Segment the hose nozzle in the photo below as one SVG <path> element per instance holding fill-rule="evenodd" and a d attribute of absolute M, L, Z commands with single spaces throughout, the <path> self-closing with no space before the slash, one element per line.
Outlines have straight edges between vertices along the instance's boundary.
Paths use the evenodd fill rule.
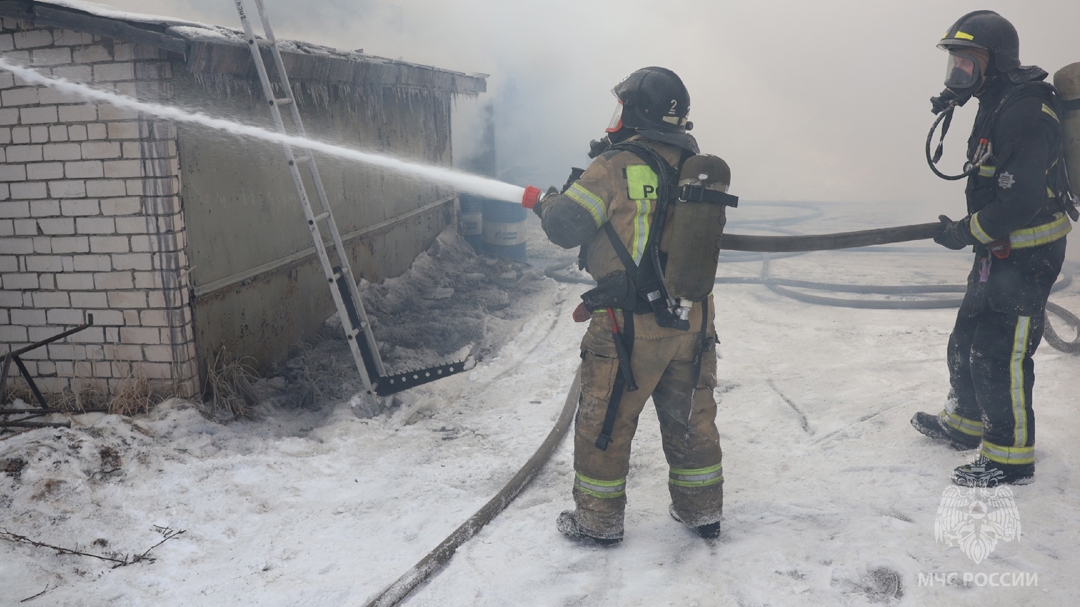
<path fill-rule="evenodd" d="M 532 186 L 526 186 L 522 199 L 522 206 L 527 209 L 533 209 L 540 199 L 542 192 L 539 188 Z"/>

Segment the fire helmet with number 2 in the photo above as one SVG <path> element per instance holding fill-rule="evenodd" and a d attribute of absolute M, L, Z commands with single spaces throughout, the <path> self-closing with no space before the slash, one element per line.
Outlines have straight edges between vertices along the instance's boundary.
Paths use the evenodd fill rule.
<path fill-rule="evenodd" d="M 660 67 L 646 67 L 633 72 L 611 90 L 617 98 L 619 104 L 607 130 L 610 134 L 625 128 L 631 129 L 648 138 L 675 145 L 697 153 L 697 144 L 693 137 L 686 132 L 693 127 L 687 118 L 689 110 L 690 98 L 687 90 L 681 79 L 671 70 Z"/>

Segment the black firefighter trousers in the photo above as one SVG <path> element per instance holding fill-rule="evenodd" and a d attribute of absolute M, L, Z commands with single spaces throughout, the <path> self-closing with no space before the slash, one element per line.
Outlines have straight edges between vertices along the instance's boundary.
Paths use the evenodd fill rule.
<path fill-rule="evenodd" d="M 1013 249 L 1005 260 L 996 258 L 983 247 L 976 247 L 976 258 L 948 346 L 948 363 L 952 393 L 951 403 L 941 415 L 946 424 L 966 435 L 982 437 L 981 454 L 997 463 L 1013 465 L 1033 464 L 1034 458 L 1035 424 L 1032 402 L 1034 379 L 1033 356 L 1043 337 L 1046 301 L 1064 260 L 1066 240 L 1062 238 L 1051 243 L 1024 249 Z"/>

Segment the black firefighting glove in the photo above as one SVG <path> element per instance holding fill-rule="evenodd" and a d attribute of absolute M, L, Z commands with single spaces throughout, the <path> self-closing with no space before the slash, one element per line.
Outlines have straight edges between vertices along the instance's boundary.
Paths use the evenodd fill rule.
<path fill-rule="evenodd" d="M 954 250 L 960 250 L 965 248 L 970 245 L 975 244 L 975 240 L 970 231 L 970 216 L 958 221 L 953 221 L 948 217 L 940 214 L 939 219 L 942 224 L 943 229 L 941 233 L 933 239 L 935 242 L 947 248 Z"/>
<path fill-rule="evenodd" d="M 559 192 L 555 186 L 550 186 L 544 195 L 534 206 L 532 210 L 538 217 L 542 218 L 542 208 L 544 203 L 554 196 L 558 196 Z"/>
<path fill-rule="evenodd" d="M 573 167 L 564 185 L 559 191 L 559 193 L 564 193 L 576 182 L 581 178 L 585 171 L 586 170 L 577 167 Z"/>

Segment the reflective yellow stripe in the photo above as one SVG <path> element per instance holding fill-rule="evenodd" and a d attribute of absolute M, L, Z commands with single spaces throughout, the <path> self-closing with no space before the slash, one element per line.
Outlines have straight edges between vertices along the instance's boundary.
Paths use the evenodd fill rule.
<path fill-rule="evenodd" d="M 957 39 L 974 40 L 974 36 L 967 33 L 961 31 L 957 31 L 954 35 L 954 38 Z"/>
<path fill-rule="evenodd" d="M 996 166 L 980 165 L 979 170 L 979 177 L 993 177 L 996 173 Z"/>
<path fill-rule="evenodd" d="M 981 226 L 978 219 L 978 212 L 972 215 L 970 223 L 970 231 L 975 238 L 980 242 L 984 244 L 987 244 L 995 240 L 984 231 Z"/>
<path fill-rule="evenodd" d="M 1048 185 L 1047 188 L 1048 198 L 1054 198 L 1057 196 L 1052 189 Z M 1050 171 L 1056 166 L 1060 159 L 1055 159 L 1053 163 L 1052 163 L 1050 167 L 1045 173 L 1048 177 Z M 1046 108 L 1045 104 L 1043 107 Z"/>
<path fill-rule="evenodd" d="M 722 469 L 722 464 L 716 464 L 716 465 L 704 468 L 694 469 L 679 469 L 671 468 L 669 475 L 669 483 L 681 487 L 703 487 L 723 482 Z"/>
<path fill-rule="evenodd" d="M 1072 229 L 1070 220 L 1064 213 L 1055 213 L 1055 220 L 1051 222 L 1030 228 L 1023 229 L 1012 232 L 1009 236 L 1012 248 L 1028 248 L 1051 243 L 1067 235 Z M 974 224 L 974 215 L 972 223 Z"/>
<path fill-rule="evenodd" d="M 648 219 L 652 209 L 652 203 L 648 200 L 635 200 L 636 210 L 635 214 L 632 220 L 633 226 L 633 231 L 629 248 L 633 259 L 635 263 L 640 263 L 644 253 L 648 237 L 649 228 Z"/>
<path fill-rule="evenodd" d="M 607 219 L 607 212 L 603 200 L 598 197 L 577 183 L 575 183 L 565 192 L 566 196 L 570 198 L 589 212 L 592 216 L 597 226 L 600 227 Z"/>
<path fill-rule="evenodd" d="M 576 473 L 575 483 L 575 487 L 584 493 L 600 499 L 608 499 L 622 497 L 625 493 L 625 478 L 613 481 L 606 481 L 594 479 L 585 476 L 580 473 Z"/>
<path fill-rule="evenodd" d="M 945 410 L 940 415 L 940 419 L 948 426 L 958 431 L 968 435 L 981 437 L 983 425 L 981 421 L 969 419 Z"/>
<path fill-rule="evenodd" d="M 657 175 L 648 165 L 630 165 L 625 168 L 625 173 L 627 181 L 627 195 L 635 204 L 635 213 L 631 220 L 632 234 L 628 248 L 635 263 L 640 263 L 645 251 L 649 230 L 648 218 L 654 205 L 649 201 L 658 199 L 658 193 L 659 180 Z"/>
<path fill-rule="evenodd" d="M 1061 121 L 1058 116 L 1050 107 L 1043 103 L 1042 107 L 1042 111 L 1048 114 L 1054 119 L 1059 122 Z"/>
<path fill-rule="evenodd" d="M 1026 444 L 1028 437 L 1028 432 L 1026 411 L 1025 380 L 1023 364 L 1027 354 L 1028 341 L 1030 328 L 1030 317 L 1019 316 L 1014 335 L 1014 341 L 1010 363 L 1010 385 L 1012 408 L 1014 419 L 1014 444 L 1019 447 Z"/>
<path fill-rule="evenodd" d="M 1034 447 L 1007 447 L 995 445 L 988 443 L 984 440 L 982 444 L 981 454 L 993 461 L 999 463 L 1017 465 L 1030 464 L 1034 463 Z"/>

